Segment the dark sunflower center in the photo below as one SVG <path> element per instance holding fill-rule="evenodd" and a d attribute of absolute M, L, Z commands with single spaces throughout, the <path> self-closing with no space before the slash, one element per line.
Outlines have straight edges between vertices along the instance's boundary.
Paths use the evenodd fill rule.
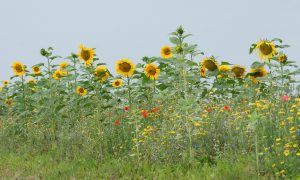
<path fill-rule="evenodd" d="M 81 53 L 82 60 L 83 58 L 86 62 L 87 61 L 89 60 L 91 56 L 89 51 L 87 50 L 82 50 Z"/>
<path fill-rule="evenodd" d="M 82 93 L 84 93 L 84 89 L 83 88 L 79 88 L 79 92 Z"/>
<path fill-rule="evenodd" d="M 101 78 L 105 77 L 106 75 L 106 71 L 102 70 L 101 70 L 97 72 L 97 75 Z"/>
<path fill-rule="evenodd" d="M 148 73 L 153 76 L 156 74 L 156 68 L 152 66 L 148 68 Z"/>
<path fill-rule="evenodd" d="M 164 47 L 163 52 L 165 55 L 170 55 L 171 53 L 171 49 L 169 48 L 165 48 Z"/>
<path fill-rule="evenodd" d="M 217 65 L 215 64 L 216 63 L 211 60 L 206 60 L 204 64 L 204 65 L 208 70 L 213 71 L 217 69 Z"/>
<path fill-rule="evenodd" d="M 34 71 L 37 72 L 39 72 L 40 68 L 38 67 L 34 67 Z"/>
<path fill-rule="evenodd" d="M 23 72 L 23 67 L 21 65 L 17 64 L 15 67 L 15 70 L 20 73 L 21 72 Z"/>
<path fill-rule="evenodd" d="M 131 65 L 130 64 L 126 62 L 121 62 L 123 63 L 119 64 L 119 68 L 120 68 L 122 72 L 129 72 L 131 69 Z"/>
<path fill-rule="evenodd" d="M 265 55 L 268 55 L 272 53 L 272 46 L 270 44 L 264 43 L 262 44 L 261 44 L 259 48 L 261 52 Z"/>
<path fill-rule="evenodd" d="M 120 84 L 119 80 L 118 82 L 117 80 L 115 83 L 116 86 L 119 86 Z"/>
<path fill-rule="evenodd" d="M 242 68 L 235 68 L 232 70 L 237 77 L 239 77 L 243 75 L 244 71 Z"/>

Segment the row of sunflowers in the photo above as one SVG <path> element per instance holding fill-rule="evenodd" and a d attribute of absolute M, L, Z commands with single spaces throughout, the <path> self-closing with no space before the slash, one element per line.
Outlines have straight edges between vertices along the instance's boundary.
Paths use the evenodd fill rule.
<path fill-rule="evenodd" d="M 100 162 L 112 157 L 130 160 L 139 164 L 143 162 L 158 162 L 167 164 L 182 163 L 191 165 L 205 163 L 215 164 L 221 158 L 227 158 L 233 163 L 242 158 L 250 157 L 249 166 L 253 164 L 253 174 L 268 178 L 293 178 L 299 176 L 300 110 L 298 67 L 296 62 L 289 59 L 284 50 L 289 47 L 281 39 L 261 40 L 251 45 L 249 53 L 257 53 L 260 60 L 253 62 L 248 70 L 243 66 L 220 60 L 215 56 L 206 56 L 199 62 L 199 56 L 205 56 L 196 44 L 190 44 L 185 40 L 192 35 L 187 33 L 180 26 L 168 37 L 173 46 L 162 46 L 159 57 L 143 57 L 141 62 L 135 64 L 131 59 L 123 58 L 116 62 L 115 77 L 96 54 L 95 49 L 80 45 L 78 53 L 72 53 L 67 57 L 63 58 L 55 54 L 53 48 L 41 49 L 40 53 L 47 62 L 37 64 L 29 68 L 19 61 L 13 63 L 12 68 L 15 75 L 9 80 L 4 80 L 0 90 L 0 137 L 2 145 L 1 151 L 29 153 L 33 155 L 47 153 L 55 154 L 54 158 L 59 160 L 74 159 L 79 156 L 95 159 Z"/>

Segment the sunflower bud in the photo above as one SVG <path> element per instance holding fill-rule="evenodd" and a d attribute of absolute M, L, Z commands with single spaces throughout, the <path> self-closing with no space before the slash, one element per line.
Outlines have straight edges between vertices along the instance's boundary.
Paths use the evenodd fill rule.
<path fill-rule="evenodd" d="M 71 54 L 71 55 L 73 59 L 77 58 L 77 55 L 74 53 Z"/>
<path fill-rule="evenodd" d="M 179 35 L 183 35 L 184 31 L 183 27 L 181 26 L 179 26 L 176 31 Z"/>
<path fill-rule="evenodd" d="M 176 52 L 179 54 L 181 54 L 183 52 L 183 48 L 181 46 L 177 46 L 176 48 Z"/>
<path fill-rule="evenodd" d="M 43 56 L 47 56 L 48 54 L 48 53 L 43 47 L 40 51 L 41 55 Z"/>

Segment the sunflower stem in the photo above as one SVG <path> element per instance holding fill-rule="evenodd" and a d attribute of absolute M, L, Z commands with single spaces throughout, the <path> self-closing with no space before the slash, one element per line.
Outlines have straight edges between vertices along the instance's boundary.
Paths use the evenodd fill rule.
<path fill-rule="evenodd" d="M 128 96 L 129 106 L 129 110 L 131 110 L 132 103 L 131 98 L 131 91 L 130 82 L 130 78 L 131 77 L 127 76 L 127 81 L 128 85 L 127 83 L 128 89 Z"/>
<path fill-rule="evenodd" d="M 23 93 L 22 91 L 23 101 L 24 110 L 26 113 L 26 107 L 25 94 L 25 90 L 24 79 L 24 75 L 21 76 L 22 82 L 22 89 Z M 25 116 L 26 118 L 26 114 L 25 112 Z"/>

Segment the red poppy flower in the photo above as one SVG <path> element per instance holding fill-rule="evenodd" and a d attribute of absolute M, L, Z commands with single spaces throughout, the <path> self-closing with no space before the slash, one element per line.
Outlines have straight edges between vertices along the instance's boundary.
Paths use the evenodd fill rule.
<path fill-rule="evenodd" d="M 116 120 L 114 123 L 114 125 L 118 126 L 122 125 L 121 124 L 120 120 Z"/>
<path fill-rule="evenodd" d="M 208 108 L 206 111 L 209 113 L 213 111 L 213 109 L 212 108 Z"/>
<path fill-rule="evenodd" d="M 226 111 L 230 110 L 230 108 L 227 104 L 226 106 L 225 104 L 224 109 Z"/>
<path fill-rule="evenodd" d="M 143 117 L 146 118 L 149 116 L 148 111 L 149 110 L 144 110 L 142 113 Z"/>
<path fill-rule="evenodd" d="M 124 108 L 125 111 L 128 111 L 129 109 L 128 105 L 127 107 L 126 105 Z"/>
<path fill-rule="evenodd" d="M 284 102 L 286 102 L 290 100 L 290 96 L 285 95 L 281 97 L 281 100 Z"/>

